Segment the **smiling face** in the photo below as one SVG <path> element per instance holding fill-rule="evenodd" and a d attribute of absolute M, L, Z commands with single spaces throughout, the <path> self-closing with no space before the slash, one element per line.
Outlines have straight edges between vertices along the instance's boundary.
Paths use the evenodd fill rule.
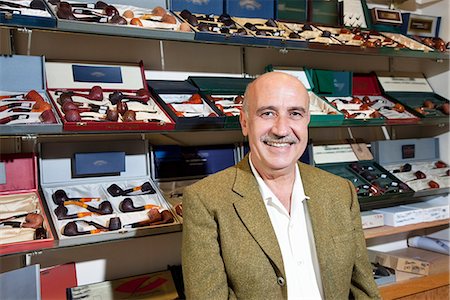
<path fill-rule="evenodd" d="M 242 131 L 244 136 L 248 136 L 251 152 L 252 163 L 263 178 L 289 174 L 294 174 L 296 163 L 306 148 L 308 137 L 308 124 L 310 119 L 309 110 L 309 97 L 307 91 L 299 80 L 292 76 L 278 72 L 273 72 L 262 75 L 248 86 L 244 99 L 244 110 L 240 117 Z"/>

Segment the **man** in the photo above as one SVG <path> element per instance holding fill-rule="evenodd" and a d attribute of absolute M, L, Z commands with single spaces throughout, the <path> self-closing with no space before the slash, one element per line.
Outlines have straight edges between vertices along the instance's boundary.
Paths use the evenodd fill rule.
<path fill-rule="evenodd" d="M 248 137 L 251 152 L 235 166 L 201 180 L 185 190 L 183 200 L 184 216 L 182 258 L 185 292 L 188 299 L 343 299 L 354 298 L 361 299 L 380 298 L 368 259 L 361 224 L 358 201 L 352 184 L 348 181 L 297 161 L 306 148 L 308 138 L 307 127 L 310 119 L 309 110 L 309 99 L 306 89 L 296 78 L 283 73 L 271 72 L 261 76 L 249 85 L 244 96 L 244 106 L 240 118 L 243 135 Z"/>

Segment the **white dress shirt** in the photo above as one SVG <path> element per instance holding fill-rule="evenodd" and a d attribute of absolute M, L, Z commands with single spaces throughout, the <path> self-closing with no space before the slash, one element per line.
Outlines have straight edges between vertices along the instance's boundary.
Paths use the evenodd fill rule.
<path fill-rule="evenodd" d="M 286 209 L 266 184 L 254 167 L 250 157 L 250 163 L 251 169 L 258 183 L 260 192 L 262 196 L 277 238 L 282 255 L 286 276 L 288 299 L 322 299 L 316 277 L 311 250 L 311 244 L 309 238 L 304 207 L 302 202 L 308 199 L 304 192 L 299 170 L 298 165 L 296 167 L 295 179 L 292 192 L 291 201 L 291 216 Z"/>

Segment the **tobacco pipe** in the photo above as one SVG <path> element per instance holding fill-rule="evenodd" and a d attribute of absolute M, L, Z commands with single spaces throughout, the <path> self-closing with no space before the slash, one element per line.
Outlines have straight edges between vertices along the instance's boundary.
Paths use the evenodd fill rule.
<path fill-rule="evenodd" d="M 59 189 L 52 194 L 52 198 L 55 204 L 59 205 L 65 202 L 66 201 L 75 201 L 84 202 L 99 201 L 102 199 L 99 197 L 91 197 L 73 198 L 69 198 L 64 190 L 60 189 Z"/>
<path fill-rule="evenodd" d="M 142 211 L 148 209 L 158 208 L 158 206 L 153 204 L 149 204 L 137 207 L 134 206 L 133 201 L 131 198 L 125 198 L 124 200 L 120 202 L 119 206 L 119 210 L 122 212 L 131 212 Z"/>
<path fill-rule="evenodd" d="M 151 209 L 148 213 L 149 219 L 144 221 L 134 223 L 123 226 L 125 227 L 129 227 L 134 228 L 161 224 L 172 223 L 174 220 L 173 216 L 171 212 L 167 210 L 163 210 L 161 213 L 155 208 L 156 209 Z"/>
<path fill-rule="evenodd" d="M 394 170 L 393 169 L 393 173 L 406 172 L 410 172 L 412 168 L 411 164 L 407 163 L 403 165 L 398 169 Z"/>
<path fill-rule="evenodd" d="M 63 204 L 64 206 L 69 205 L 75 205 L 86 209 L 91 212 L 102 215 L 111 214 L 113 213 L 113 209 L 111 203 L 108 201 L 101 202 L 98 207 L 98 208 L 88 205 L 85 203 L 77 201 L 64 201 Z"/>
<path fill-rule="evenodd" d="M 77 17 L 73 14 L 72 7 L 69 3 L 65 2 L 59 2 L 57 12 L 57 17 L 63 19 L 69 20 L 73 20 L 89 22 L 99 22 L 104 18 L 100 16 L 84 17 Z"/>
<path fill-rule="evenodd" d="M 25 120 L 30 118 L 31 117 L 27 114 L 15 114 L 17 115 L 10 116 L 0 119 L 0 124 L 6 124 L 12 121 L 17 120 Z"/>
<path fill-rule="evenodd" d="M 113 197 L 121 196 L 125 196 L 135 192 L 139 191 L 143 192 L 138 195 L 145 194 L 152 194 L 156 193 L 156 192 L 151 185 L 150 182 L 146 182 L 139 186 L 135 187 L 124 190 L 117 185 L 118 184 L 113 184 L 108 187 L 107 190 Z"/>
<path fill-rule="evenodd" d="M 71 219 L 82 218 L 87 216 L 91 216 L 94 214 L 91 212 L 83 212 L 71 214 L 69 216 L 67 207 L 66 207 L 62 204 L 61 204 L 57 206 L 57 207 L 54 211 L 55 215 L 57 216 L 58 220 Z"/>
<path fill-rule="evenodd" d="M 49 124 L 53 124 L 57 123 L 56 117 L 55 116 L 51 110 L 52 109 L 48 109 L 48 110 L 43 111 L 39 117 L 39 118 L 42 123 Z"/>
<path fill-rule="evenodd" d="M 71 3 L 72 8 L 73 7 L 77 7 L 88 8 L 92 7 L 92 4 L 84 3 Z M 95 9 L 104 9 L 108 4 L 102 1 L 97 1 L 94 6 Z M 62 1 L 58 0 L 49 0 L 49 3 L 53 5 L 57 5 Z"/>
<path fill-rule="evenodd" d="M 103 99 L 103 89 L 99 86 L 93 86 L 89 91 L 89 93 L 87 94 L 82 93 L 73 91 L 64 91 L 61 93 L 67 93 L 71 96 L 78 96 L 83 97 L 90 100 L 98 101 L 102 101 Z M 62 102 L 61 95 L 60 97 L 60 101 Z M 63 100 L 66 100 L 67 102 L 67 98 Z"/>
<path fill-rule="evenodd" d="M 10 103 L 0 106 L 0 112 L 2 112 L 6 110 L 11 108 L 18 107 L 32 108 L 33 104 L 34 103 L 24 102 L 12 102 L 14 103 Z"/>
<path fill-rule="evenodd" d="M 31 0 L 30 6 L 28 6 L 16 3 L 5 1 L 0 1 L 0 5 L 5 5 L 14 8 L 30 8 L 34 9 L 45 10 L 45 5 L 42 0 L 33 0 L 32 2 Z"/>
<path fill-rule="evenodd" d="M 10 99 L 20 97 L 24 97 L 25 94 L 23 92 L 22 94 L 6 95 L 0 95 L 0 100 L 5 99 Z"/>
<path fill-rule="evenodd" d="M 119 217 L 112 217 L 114 218 L 110 218 L 109 222 L 108 227 L 106 227 L 95 222 L 83 220 L 75 221 L 68 222 L 65 226 L 63 230 L 63 235 L 70 236 L 74 236 L 91 234 L 95 234 L 104 231 L 113 231 L 118 230 L 122 228 L 121 221 Z M 96 227 L 96 229 L 95 230 L 83 231 L 79 231 L 78 229 L 77 222 L 83 222 L 89 225 Z"/>
<path fill-rule="evenodd" d="M 121 100 L 126 99 L 140 101 L 147 103 L 150 98 L 150 94 L 146 89 L 142 88 L 142 89 L 137 90 L 135 95 L 125 94 L 119 91 L 115 91 L 109 95 L 109 99 L 112 104 L 115 105 L 121 101 Z"/>
<path fill-rule="evenodd" d="M 24 222 L 16 221 L 4 221 L 0 222 L 0 225 L 13 226 L 11 227 L 18 228 L 31 228 L 36 229 L 40 227 L 42 227 L 44 218 L 43 220 L 43 216 L 37 213 L 28 213 L 29 214 L 26 214 L 25 220 Z M 19 216 L 14 217 L 16 218 L 25 216 L 23 215 Z"/>

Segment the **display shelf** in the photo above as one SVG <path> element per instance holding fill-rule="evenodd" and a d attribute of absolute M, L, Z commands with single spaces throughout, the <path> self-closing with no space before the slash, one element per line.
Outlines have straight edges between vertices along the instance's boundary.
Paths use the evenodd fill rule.
<path fill-rule="evenodd" d="M 77 29 L 64 29 L 54 28 L 48 29 L 34 28 L 28 30 L 35 31 L 46 32 L 79 33 L 87 35 L 113 36 L 122 37 L 144 39 L 167 41 L 176 41 L 200 44 L 228 45 L 242 47 L 272 48 L 284 50 L 291 50 L 307 52 L 328 53 L 338 53 L 356 55 L 393 57 L 414 58 L 440 60 L 450 60 L 450 52 L 440 52 L 436 51 L 428 52 L 407 49 L 375 48 L 351 47 L 343 45 L 318 45 L 312 44 L 306 47 L 296 47 L 289 43 L 283 42 L 279 45 L 263 45 L 259 44 L 228 42 L 226 38 L 222 41 L 213 41 L 195 40 L 191 34 L 187 33 L 174 32 L 159 30 L 137 30 L 135 35 L 132 33 L 124 35 L 123 31 L 115 30 L 114 26 L 103 26 L 107 29 L 98 33 L 90 31 L 89 24 L 83 24 Z M 0 25 L 0 29 L 23 30 L 28 28 Z"/>
<path fill-rule="evenodd" d="M 437 227 L 441 226 L 444 227 L 449 227 L 450 219 L 444 219 L 446 220 L 441 220 L 429 222 L 425 222 L 403 226 L 395 227 L 389 226 L 385 226 L 367 229 L 364 230 L 364 234 L 366 239 L 370 239 L 385 236 L 393 235 L 395 234 L 408 232 L 416 230 Z"/>
<path fill-rule="evenodd" d="M 418 278 L 411 279 L 390 284 L 382 286 L 379 288 L 381 295 L 384 300 L 394 299 L 398 299 L 404 297 L 412 296 L 411 300 L 412 299 L 448 299 L 449 291 L 449 271 L 441 273 L 430 275 Z M 427 292 L 435 289 L 433 296 L 429 295 L 418 295 L 416 294 Z M 444 291 L 439 291 L 439 296 L 435 290 L 442 287 Z"/>

